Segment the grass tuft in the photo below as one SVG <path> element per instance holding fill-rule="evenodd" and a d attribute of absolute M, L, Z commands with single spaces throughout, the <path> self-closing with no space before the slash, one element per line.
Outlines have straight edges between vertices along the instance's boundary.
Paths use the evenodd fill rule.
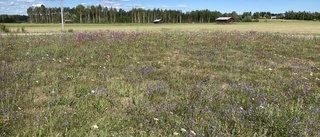
<path fill-rule="evenodd" d="M 319 37 L 296 37 L 273 33 L 226 31 L 175 31 L 162 30 L 158 31 L 127 32 L 114 31 L 83 33 L 73 33 L 69 35 L 31 36 L 10 36 L 0 37 L 0 135 L 5 136 L 171 136 L 175 135 L 220 136 L 320 136 L 320 129 L 319 97 L 320 90 L 320 58 Z"/>

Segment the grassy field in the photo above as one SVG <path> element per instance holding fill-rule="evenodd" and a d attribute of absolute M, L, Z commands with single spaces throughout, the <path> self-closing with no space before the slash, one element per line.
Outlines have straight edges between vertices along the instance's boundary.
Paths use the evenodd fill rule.
<path fill-rule="evenodd" d="M 268 22 L 263 21 L 255 23 L 236 23 L 225 25 L 221 25 L 213 23 L 195 24 L 186 24 L 188 23 L 180 24 L 65 24 L 65 32 L 71 29 L 75 32 L 102 31 L 108 30 L 115 31 L 150 31 L 166 29 L 171 30 L 178 30 L 201 31 L 205 30 L 214 31 L 218 30 L 221 31 L 232 31 L 236 30 L 244 32 L 245 31 L 273 32 L 295 34 L 311 34 L 320 35 L 320 22 L 308 21 L 297 21 L 275 20 L 268 20 Z M 6 24 L 10 29 L 14 31 L 19 27 L 25 27 L 26 30 L 31 33 L 55 33 L 61 31 L 61 24 Z"/>
<path fill-rule="evenodd" d="M 18 36 L 14 35 L 0 36 L 0 132 L 1 136 L 155 136 L 314 136 L 320 136 L 320 37 L 288 37 L 275 32 L 279 30 L 271 27 L 273 23 L 243 23 L 226 25 L 204 24 L 166 24 L 156 25 L 152 24 L 144 25 L 86 25 L 101 31 L 86 33 L 77 33 L 77 29 L 81 29 L 83 25 L 71 24 L 76 32 L 69 35 L 60 34 L 47 36 Z M 291 22 L 284 25 L 285 29 L 298 34 L 317 34 L 314 30 L 319 29 L 315 22 L 307 22 L 312 25 L 303 25 L 299 22 Z M 270 24 L 270 29 L 255 27 L 263 32 L 250 31 L 255 25 L 264 26 L 260 24 Z M 289 25 L 311 27 L 307 30 L 299 28 L 293 30 Z M 42 25 L 40 33 L 45 27 L 54 30 L 55 25 Z M 25 24 L 26 30 L 31 30 L 33 24 Z M 236 31 L 231 31 L 233 27 L 237 27 Z M 86 26 L 82 31 L 86 31 Z"/>

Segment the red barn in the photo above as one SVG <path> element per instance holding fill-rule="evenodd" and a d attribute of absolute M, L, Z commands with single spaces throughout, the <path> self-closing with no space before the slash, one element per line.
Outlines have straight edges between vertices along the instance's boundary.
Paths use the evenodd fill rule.
<path fill-rule="evenodd" d="M 216 22 L 220 24 L 231 23 L 229 22 L 234 22 L 234 19 L 231 17 L 220 17 L 216 19 Z"/>

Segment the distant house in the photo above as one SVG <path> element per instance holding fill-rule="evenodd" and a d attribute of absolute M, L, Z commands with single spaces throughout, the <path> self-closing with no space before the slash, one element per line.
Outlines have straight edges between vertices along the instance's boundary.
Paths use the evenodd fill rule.
<path fill-rule="evenodd" d="M 153 23 L 158 24 L 159 23 L 163 23 L 163 20 L 161 19 L 157 19 L 153 21 Z"/>
<path fill-rule="evenodd" d="M 216 22 L 220 24 L 223 24 L 232 22 L 236 21 L 231 17 L 220 17 L 216 19 Z"/>
<path fill-rule="evenodd" d="M 64 20 L 64 23 L 68 24 L 66 23 L 72 23 L 72 21 L 70 20 Z"/>
<path fill-rule="evenodd" d="M 271 19 L 277 19 L 277 16 L 271 16 Z"/>

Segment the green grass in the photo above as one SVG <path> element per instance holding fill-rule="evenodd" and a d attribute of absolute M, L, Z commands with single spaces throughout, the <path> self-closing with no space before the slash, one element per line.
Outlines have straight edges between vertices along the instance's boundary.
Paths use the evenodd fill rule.
<path fill-rule="evenodd" d="M 130 23 L 124 24 L 65 24 L 65 31 L 72 29 L 76 32 L 104 31 L 108 30 L 115 31 L 159 31 L 165 29 L 179 31 L 208 31 L 206 30 L 213 31 L 235 31 L 235 30 L 243 32 L 251 31 L 255 31 L 273 33 L 283 33 L 313 35 L 320 35 L 320 22 L 316 21 L 306 21 L 284 20 L 267 20 L 267 22 L 263 21 L 246 23 L 238 22 L 226 25 L 222 25 L 214 23 L 190 24 L 192 23 L 174 24 L 134 24 Z M 5 24 L 10 30 L 15 30 L 19 27 L 25 27 L 26 31 L 30 33 L 54 33 L 61 32 L 61 24 Z"/>
<path fill-rule="evenodd" d="M 289 37 L 278 34 L 271 33 L 228 31 L 171 31 L 162 29 L 158 31 L 129 32 L 121 31 L 95 32 L 91 33 L 77 33 L 70 35 L 32 36 L 10 36 L 0 37 L 0 132 L 2 136 L 173 136 L 177 134 L 184 136 L 196 134 L 196 136 L 320 136 L 320 114 L 319 110 L 320 86 L 320 41 L 318 37 L 310 38 Z"/>

